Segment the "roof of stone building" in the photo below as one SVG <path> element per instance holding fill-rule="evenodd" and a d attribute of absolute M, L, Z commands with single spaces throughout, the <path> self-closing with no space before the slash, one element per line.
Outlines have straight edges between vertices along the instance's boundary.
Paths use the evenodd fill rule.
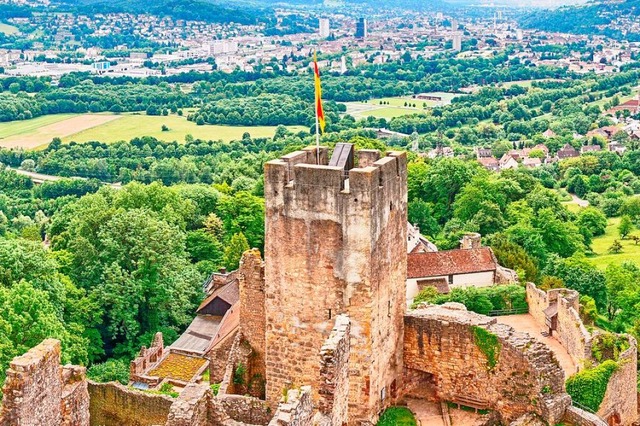
<path fill-rule="evenodd" d="M 198 313 L 217 298 L 218 298 L 226 302 L 230 305 L 234 305 L 239 299 L 239 284 L 237 280 L 234 280 L 221 287 L 215 291 L 210 295 L 202 302 L 197 310 Z"/>
<path fill-rule="evenodd" d="M 208 315 L 197 315 L 187 329 L 170 347 L 173 348 L 196 354 L 204 354 L 210 346 L 212 341 L 217 335 L 223 317 Z"/>
<path fill-rule="evenodd" d="M 499 165 L 499 161 L 493 157 L 481 157 L 476 160 L 485 167 L 498 167 Z"/>
<path fill-rule="evenodd" d="M 191 381 L 204 365 L 207 361 L 202 358 L 193 357 L 175 353 L 171 353 L 163 359 L 159 365 L 149 372 L 150 375 L 165 378 L 169 378 L 186 382 Z"/>
<path fill-rule="evenodd" d="M 209 349 L 213 348 L 216 346 L 234 331 L 239 326 L 240 322 L 240 309 L 239 302 L 229 309 L 223 318 L 218 328 L 215 336 L 213 340 L 210 345 Z"/>
<path fill-rule="evenodd" d="M 482 247 L 473 249 L 460 249 L 445 251 L 422 253 L 410 253 L 407 257 L 407 278 L 415 278 L 431 277 L 494 271 L 497 269 L 497 263 L 492 251 L 489 247 Z"/>

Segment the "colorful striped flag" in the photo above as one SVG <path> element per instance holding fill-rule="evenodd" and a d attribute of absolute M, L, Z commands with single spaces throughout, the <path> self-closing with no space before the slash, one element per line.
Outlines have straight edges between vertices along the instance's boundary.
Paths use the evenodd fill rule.
<path fill-rule="evenodd" d="M 317 122 L 322 133 L 326 132 L 325 131 L 325 118 L 322 103 L 322 92 L 321 87 L 320 74 L 318 65 L 316 52 L 314 50 L 314 59 L 313 57 L 314 65 L 315 94 L 315 98 L 316 114 Z"/>

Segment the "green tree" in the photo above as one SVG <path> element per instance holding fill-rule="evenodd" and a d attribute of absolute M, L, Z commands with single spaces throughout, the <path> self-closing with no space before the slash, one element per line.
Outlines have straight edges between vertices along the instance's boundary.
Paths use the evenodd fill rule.
<path fill-rule="evenodd" d="M 621 252 L 623 248 L 619 240 L 616 239 L 609 248 L 608 251 L 613 254 L 617 254 Z"/>
<path fill-rule="evenodd" d="M 583 209 L 579 212 L 578 217 L 576 223 L 579 227 L 583 226 L 590 230 L 593 236 L 597 236 L 604 235 L 606 229 L 607 223 L 607 219 L 605 215 L 599 209 L 592 207 L 588 207 Z"/>
<path fill-rule="evenodd" d="M 618 231 L 621 238 L 624 239 L 631 233 L 634 227 L 631 218 L 627 215 L 623 215 L 621 218 L 618 228 Z"/>
<path fill-rule="evenodd" d="M 126 360 L 114 359 L 110 359 L 105 362 L 92 365 L 91 367 L 87 369 L 87 376 L 88 378 L 97 382 L 103 383 L 115 381 L 127 386 L 129 379 L 129 364 Z"/>
<path fill-rule="evenodd" d="M 243 253 L 250 248 L 247 240 L 243 233 L 237 233 L 233 235 L 225 249 L 224 256 L 224 263 L 228 270 L 233 270 L 237 269 Z"/>

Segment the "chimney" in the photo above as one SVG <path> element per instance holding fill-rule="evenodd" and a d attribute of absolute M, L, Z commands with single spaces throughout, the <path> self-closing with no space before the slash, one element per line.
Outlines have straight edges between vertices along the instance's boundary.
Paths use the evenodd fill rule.
<path fill-rule="evenodd" d="M 477 233 L 471 233 L 465 234 L 462 238 L 460 248 L 463 249 L 475 249 L 481 247 L 481 234 Z"/>

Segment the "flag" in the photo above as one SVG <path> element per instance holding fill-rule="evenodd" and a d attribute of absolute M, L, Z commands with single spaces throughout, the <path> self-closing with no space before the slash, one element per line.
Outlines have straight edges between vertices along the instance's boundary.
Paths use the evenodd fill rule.
<path fill-rule="evenodd" d="M 317 56 L 314 51 L 314 59 L 313 57 L 314 65 L 315 94 L 315 103 L 316 115 L 321 132 L 324 133 L 325 131 L 325 118 L 322 103 L 322 94 L 320 78 L 320 74 L 317 61 Z"/>

